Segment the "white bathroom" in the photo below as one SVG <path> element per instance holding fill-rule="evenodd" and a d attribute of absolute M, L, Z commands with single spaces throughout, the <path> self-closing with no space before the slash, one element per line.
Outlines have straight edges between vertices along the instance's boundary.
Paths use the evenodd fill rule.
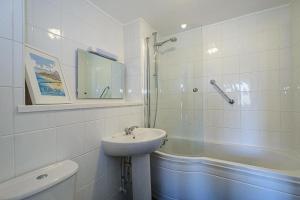
<path fill-rule="evenodd" d="M 0 200 L 300 200 L 300 11 L 300 0 L 89 0 L 0 0 Z"/>

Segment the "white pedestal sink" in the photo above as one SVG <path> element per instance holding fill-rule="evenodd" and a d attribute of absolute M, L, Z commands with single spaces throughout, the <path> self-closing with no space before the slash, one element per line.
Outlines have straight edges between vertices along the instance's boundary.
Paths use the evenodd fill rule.
<path fill-rule="evenodd" d="M 132 134 L 128 135 L 123 132 L 114 135 L 109 137 L 103 138 L 102 142 L 103 148 L 106 154 L 112 156 L 132 156 L 132 174 L 133 200 L 151 200 L 151 187 L 150 164 L 150 153 L 158 149 L 162 143 L 163 140 L 166 136 L 166 132 L 162 130 L 158 129 L 142 128 L 137 128 L 132 131 Z"/>

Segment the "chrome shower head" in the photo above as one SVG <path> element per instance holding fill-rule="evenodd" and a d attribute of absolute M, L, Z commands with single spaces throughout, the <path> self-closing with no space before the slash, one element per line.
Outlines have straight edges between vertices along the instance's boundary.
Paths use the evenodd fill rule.
<path fill-rule="evenodd" d="M 171 42 L 176 42 L 177 40 L 177 38 L 175 37 L 173 37 L 171 38 L 170 39 Z"/>
<path fill-rule="evenodd" d="M 176 37 L 172 37 L 172 38 L 166 40 L 162 42 L 158 42 L 154 44 L 154 46 L 159 47 L 163 45 L 168 42 L 176 42 L 177 40 L 177 38 Z"/>

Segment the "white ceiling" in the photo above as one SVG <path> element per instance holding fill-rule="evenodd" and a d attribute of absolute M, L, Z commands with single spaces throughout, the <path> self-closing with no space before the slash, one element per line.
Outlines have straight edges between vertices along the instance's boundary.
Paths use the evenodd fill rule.
<path fill-rule="evenodd" d="M 162 35 L 167 35 L 181 31 L 180 24 L 184 23 L 188 24 L 188 28 L 192 28 L 217 22 L 261 10 L 289 3 L 292 0 L 92 0 L 94 3 L 107 13 L 116 19 L 125 24 L 140 17 L 144 19 L 154 27 Z"/>

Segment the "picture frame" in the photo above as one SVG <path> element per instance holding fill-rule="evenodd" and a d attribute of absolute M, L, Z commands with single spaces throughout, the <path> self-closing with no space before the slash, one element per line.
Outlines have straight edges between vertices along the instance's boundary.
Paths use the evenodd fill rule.
<path fill-rule="evenodd" d="M 60 66 L 59 59 L 47 53 L 37 49 L 26 44 L 24 47 L 25 73 L 25 78 L 29 93 L 31 98 L 32 104 L 42 105 L 45 104 L 66 104 L 71 103 L 70 99 L 70 95 Z"/>

